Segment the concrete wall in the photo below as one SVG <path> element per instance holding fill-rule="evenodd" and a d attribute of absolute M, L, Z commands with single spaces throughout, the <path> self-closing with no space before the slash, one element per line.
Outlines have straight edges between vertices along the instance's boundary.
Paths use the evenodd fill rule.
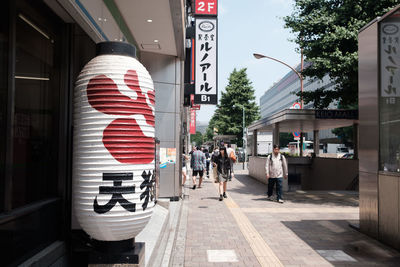
<path fill-rule="evenodd" d="M 400 193 L 400 177 L 397 175 L 385 175 L 379 174 L 379 206 L 378 210 L 379 222 L 379 239 L 388 244 L 398 249 L 400 249 L 400 201 L 399 197 Z"/>
<path fill-rule="evenodd" d="M 177 155 L 180 155 L 181 145 L 180 139 L 181 133 L 181 91 L 183 84 L 183 62 L 176 57 L 152 53 L 141 52 L 141 61 L 150 73 L 154 83 L 156 103 L 155 104 L 155 118 L 156 124 L 155 135 L 160 141 L 160 148 L 176 148 Z M 175 164 L 167 164 L 166 168 L 160 170 L 159 197 L 176 197 L 181 195 L 181 188 L 180 165 L 181 157 L 177 157 Z"/>
<path fill-rule="evenodd" d="M 358 174 L 358 160 L 345 159 L 325 158 L 314 158 L 311 165 L 309 169 L 308 175 L 301 177 L 302 181 L 301 185 L 303 190 L 346 190 L 353 180 Z"/>
<path fill-rule="evenodd" d="M 301 177 L 301 188 L 304 190 L 346 190 L 353 180 L 358 174 L 358 160 L 327 158 L 312 158 L 304 157 L 302 158 L 294 157 L 292 158 L 288 158 L 289 176 L 299 174 Z M 265 171 L 266 157 L 250 157 L 248 166 L 249 170 L 249 175 L 263 183 L 267 183 L 265 176 Z M 284 180 L 284 190 L 288 191 L 288 181 Z"/>
<path fill-rule="evenodd" d="M 265 184 L 267 184 L 267 182 L 265 168 L 267 158 L 265 157 L 257 157 L 251 156 L 248 163 L 249 175 L 254 178 Z M 288 180 L 284 178 L 283 183 L 283 191 L 288 191 Z"/>

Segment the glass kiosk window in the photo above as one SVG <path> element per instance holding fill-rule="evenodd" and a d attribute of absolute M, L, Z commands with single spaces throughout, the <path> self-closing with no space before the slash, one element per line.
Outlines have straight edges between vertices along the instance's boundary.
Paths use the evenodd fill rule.
<path fill-rule="evenodd" d="M 383 171 L 400 173 L 400 18 L 392 16 L 382 21 L 379 26 L 380 71 L 380 170 Z"/>

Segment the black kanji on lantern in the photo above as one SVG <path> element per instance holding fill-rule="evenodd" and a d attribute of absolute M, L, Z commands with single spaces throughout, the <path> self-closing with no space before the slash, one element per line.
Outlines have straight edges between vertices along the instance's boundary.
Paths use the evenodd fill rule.
<path fill-rule="evenodd" d="M 103 173 L 103 181 L 113 181 L 113 186 L 99 186 L 99 194 L 111 194 L 112 196 L 110 200 L 107 204 L 103 205 L 99 205 L 97 201 L 97 195 L 94 201 L 93 207 L 95 212 L 99 214 L 107 213 L 109 211 L 118 203 L 125 209 L 130 212 L 136 212 L 136 204 L 132 203 L 125 199 L 122 195 L 125 194 L 131 194 L 135 193 L 135 186 L 122 186 L 122 181 L 133 180 L 133 173 Z"/>
<path fill-rule="evenodd" d="M 147 207 L 149 200 L 149 198 L 152 202 L 154 198 L 153 186 L 154 188 L 153 184 L 154 180 L 151 172 L 150 170 L 147 174 L 145 170 L 144 172 L 143 170 L 142 177 L 144 180 L 140 186 L 140 188 L 142 191 L 144 187 L 145 189 L 145 191 L 140 195 L 140 199 L 141 201 L 144 197 L 145 199 L 145 200 L 142 206 L 143 210 L 144 211 Z"/>

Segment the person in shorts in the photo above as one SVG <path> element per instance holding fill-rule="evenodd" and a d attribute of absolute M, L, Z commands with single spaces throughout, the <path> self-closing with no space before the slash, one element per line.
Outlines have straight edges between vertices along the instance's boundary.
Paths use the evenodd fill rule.
<path fill-rule="evenodd" d="M 187 173 L 186 162 L 188 158 L 184 152 L 182 155 L 182 186 L 184 186 L 187 178 Z"/>
<path fill-rule="evenodd" d="M 191 158 L 191 167 L 193 171 L 192 174 L 193 185 L 192 190 L 196 189 L 196 178 L 198 174 L 199 176 L 199 183 L 198 187 L 201 188 L 202 181 L 203 179 L 204 171 L 206 167 L 206 159 L 204 153 L 198 148 L 200 147 L 196 147 L 196 148 L 193 152 Z"/>
<path fill-rule="evenodd" d="M 213 162 L 214 168 L 217 168 L 218 179 L 219 183 L 219 195 L 220 193 L 219 201 L 223 201 L 223 198 L 227 198 L 226 192 L 227 188 L 227 183 L 229 179 L 230 167 L 230 160 L 227 154 L 227 151 L 225 147 L 221 147 L 219 151 L 219 155 L 213 158 Z"/>

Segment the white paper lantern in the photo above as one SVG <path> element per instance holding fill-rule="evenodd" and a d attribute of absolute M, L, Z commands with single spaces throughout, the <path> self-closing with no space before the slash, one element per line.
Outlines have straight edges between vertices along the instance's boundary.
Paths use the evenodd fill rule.
<path fill-rule="evenodd" d="M 81 226 L 92 238 L 103 241 L 116 241 L 130 239 L 134 237 L 143 229 L 150 219 L 154 205 L 153 183 L 152 179 L 154 171 L 154 101 L 155 97 L 153 82 L 149 74 L 143 65 L 133 57 L 134 48 L 128 44 L 112 42 L 98 44 L 98 56 L 93 59 L 83 68 L 76 82 L 74 98 L 73 178 L 73 200 L 76 217 Z"/>

